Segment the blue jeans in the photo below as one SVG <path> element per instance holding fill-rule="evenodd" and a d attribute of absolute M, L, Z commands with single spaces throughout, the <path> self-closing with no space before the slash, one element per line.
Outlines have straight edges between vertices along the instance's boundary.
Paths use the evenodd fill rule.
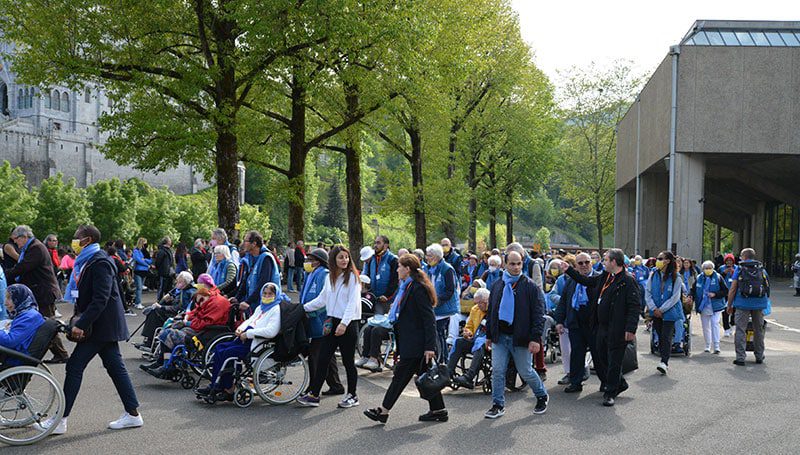
<path fill-rule="evenodd" d="M 141 305 L 143 285 L 144 278 L 138 274 L 134 274 L 135 294 L 135 305 Z"/>
<path fill-rule="evenodd" d="M 287 287 L 288 291 L 294 291 L 293 286 L 294 279 L 295 275 L 296 267 L 287 267 Z"/>
<path fill-rule="evenodd" d="M 517 370 L 522 379 L 528 384 L 536 397 L 542 397 L 548 394 L 540 378 L 533 368 L 533 358 L 527 347 L 514 346 L 512 336 L 500 333 L 497 341 L 493 342 L 491 347 L 492 357 L 492 397 L 493 403 L 505 407 L 505 401 L 504 397 L 506 378 L 506 374 L 510 357 L 513 358 Z"/>
<path fill-rule="evenodd" d="M 68 417 L 80 389 L 85 368 L 96 355 L 100 356 L 103 366 L 112 380 L 126 412 L 135 412 L 139 406 L 135 392 L 121 355 L 118 342 L 103 342 L 85 341 L 77 343 L 66 365 L 66 372 L 64 384 L 64 393 L 66 401 L 64 417 Z"/>

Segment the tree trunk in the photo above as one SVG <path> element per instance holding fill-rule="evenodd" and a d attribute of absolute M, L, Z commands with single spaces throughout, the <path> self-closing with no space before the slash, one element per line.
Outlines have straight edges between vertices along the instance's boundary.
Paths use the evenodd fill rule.
<path fill-rule="evenodd" d="M 305 117 L 306 111 L 306 90 L 295 73 L 292 81 L 291 90 L 292 112 L 290 130 L 290 164 L 287 176 L 289 181 L 289 199 L 288 228 L 290 241 L 304 240 L 304 233 L 305 223 L 304 216 L 305 194 L 306 189 L 305 176 L 306 159 L 308 151 L 305 143 L 306 121 Z"/>
<path fill-rule="evenodd" d="M 411 158 L 412 184 L 414 196 L 414 214 L 415 226 L 416 248 L 426 249 L 427 244 L 427 235 L 426 218 L 423 187 L 422 156 L 421 134 L 417 125 L 405 128 L 411 143 Z"/>
<path fill-rule="evenodd" d="M 506 245 L 513 243 L 514 239 L 513 234 L 513 207 L 514 206 L 510 205 L 506 212 Z"/>
<path fill-rule="evenodd" d="M 496 209 L 493 204 L 489 210 L 489 249 L 497 248 L 496 222 L 497 222 L 496 218 L 497 212 L 496 214 Z"/>
<path fill-rule="evenodd" d="M 602 255 L 604 246 L 603 237 L 603 225 L 601 219 L 601 214 L 599 201 L 600 200 L 596 199 L 595 204 L 595 213 L 596 225 L 598 237 L 598 248 Z"/>
<path fill-rule="evenodd" d="M 364 238 L 362 221 L 361 184 L 359 128 L 355 125 L 349 128 L 346 133 L 347 141 L 346 148 L 346 191 L 349 244 L 351 251 L 358 252 L 363 245 Z M 359 100 L 358 87 L 350 85 L 345 85 L 345 96 L 347 107 L 347 115 L 351 118 L 358 114 Z"/>
<path fill-rule="evenodd" d="M 477 162 L 473 159 L 469 166 L 468 177 L 468 185 L 470 189 L 469 210 L 469 220 L 468 237 L 469 249 L 475 253 L 477 250 L 477 199 L 475 192 L 477 185 L 476 179 L 477 167 Z"/>

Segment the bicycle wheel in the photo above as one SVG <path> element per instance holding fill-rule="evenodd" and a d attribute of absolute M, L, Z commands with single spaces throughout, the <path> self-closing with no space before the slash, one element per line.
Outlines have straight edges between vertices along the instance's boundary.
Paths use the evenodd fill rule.
<path fill-rule="evenodd" d="M 56 425 L 45 428 L 40 425 L 44 420 L 51 418 L 57 423 L 63 415 L 65 400 L 61 387 L 52 376 L 41 368 L 25 366 L 11 368 L 0 373 L 0 441 L 13 445 L 25 445 L 34 443 L 44 438 L 52 432 Z"/>
<path fill-rule="evenodd" d="M 275 349 L 270 349 L 257 359 L 253 372 L 253 376 L 256 392 L 263 400 L 271 404 L 279 405 L 288 403 L 294 400 L 307 388 L 309 380 L 309 369 L 308 364 L 304 356 L 300 355 L 294 360 L 289 362 L 276 362 L 271 357 Z"/>

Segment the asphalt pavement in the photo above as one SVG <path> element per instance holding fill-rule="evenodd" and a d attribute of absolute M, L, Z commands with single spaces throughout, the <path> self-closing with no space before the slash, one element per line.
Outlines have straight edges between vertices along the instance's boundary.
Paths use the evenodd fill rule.
<path fill-rule="evenodd" d="M 68 425 L 68 433 L 25 448 L 0 447 L 10 453 L 160 454 L 169 453 L 303 453 L 330 454 L 393 453 L 457 454 L 518 453 L 799 453 L 800 430 L 797 426 L 800 353 L 800 298 L 793 297 L 787 282 L 773 282 L 773 314 L 768 317 L 766 363 L 756 366 L 751 352 L 746 367 L 733 366 L 733 338 L 722 338 L 722 355 L 703 354 L 699 317 L 693 323 L 695 350 L 690 357 L 672 357 L 668 376 L 661 376 L 655 369 L 658 359 L 648 353 L 649 334 L 638 330 L 639 369 L 627 376 L 631 388 L 619 397 L 614 408 L 602 408 L 597 377 L 592 376 L 581 394 L 565 395 L 556 382 L 563 373 L 561 363 L 551 364 L 546 384 L 551 398 L 546 415 L 533 415 L 534 400 L 529 390 L 507 394 L 506 416 L 491 422 L 482 416 L 492 399 L 478 391 L 448 391 L 444 397 L 451 419 L 446 423 L 419 423 L 416 417 L 428 409 L 411 384 L 405 391 L 385 426 L 376 425 L 361 413 L 379 404 L 391 378 L 391 372 L 371 373 L 360 371 L 358 389 L 361 406 L 346 410 L 336 409 L 337 398 L 323 398 L 320 408 L 302 408 L 297 405 L 272 406 L 257 400 L 250 408 L 240 409 L 229 403 L 210 406 L 196 400 L 192 393 L 173 383 L 157 380 L 136 368 L 143 360 L 131 344 L 123 344 L 123 354 L 138 396 L 145 424 L 144 428 L 119 431 L 106 430 L 107 423 L 122 414 L 121 404 L 98 358 L 86 370 L 83 386 Z M 127 318 L 132 331 L 142 320 L 142 315 Z M 53 368 L 58 379 L 63 382 L 64 369 L 62 364 Z M 59 305 L 66 318 L 72 310 L 68 305 Z"/>

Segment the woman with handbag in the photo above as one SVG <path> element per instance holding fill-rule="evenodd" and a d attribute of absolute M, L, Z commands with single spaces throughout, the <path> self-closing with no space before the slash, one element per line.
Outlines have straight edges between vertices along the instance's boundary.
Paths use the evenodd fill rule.
<path fill-rule="evenodd" d="M 421 375 L 426 372 L 427 366 L 435 360 L 436 332 L 436 321 L 433 309 L 437 302 L 435 288 L 421 267 L 419 259 L 415 255 L 407 254 L 400 257 L 398 263 L 398 275 L 400 283 L 395 299 L 389 311 L 389 318 L 393 325 L 396 339 L 399 361 L 395 367 L 392 381 L 384 397 L 383 405 L 363 412 L 368 418 L 381 423 L 387 423 L 390 410 L 414 375 Z M 424 397 L 429 403 L 429 412 L 419 416 L 419 421 L 432 421 L 447 422 L 448 416 L 440 389 Z"/>
<path fill-rule="evenodd" d="M 304 406 L 318 407 L 320 402 L 320 391 L 327 374 L 328 366 L 338 347 L 341 353 L 342 362 L 346 371 L 348 391 L 343 400 L 338 403 L 338 408 L 348 408 L 360 405 L 355 391 L 358 376 L 355 364 L 355 353 L 358 340 L 358 325 L 361 318 L 361 288 L 359 276 L 348 249 L 342 245 L 336 245 L 329 254 L 329 278 L 325 280 L 322 292 L 314 299 L 303 305 L 306 312 L 312 312 L 325 307 L 327 316 L 323 324 L 323 333 L 319 355 L 308 392 L 297 399 L 298 403 Z"/>

